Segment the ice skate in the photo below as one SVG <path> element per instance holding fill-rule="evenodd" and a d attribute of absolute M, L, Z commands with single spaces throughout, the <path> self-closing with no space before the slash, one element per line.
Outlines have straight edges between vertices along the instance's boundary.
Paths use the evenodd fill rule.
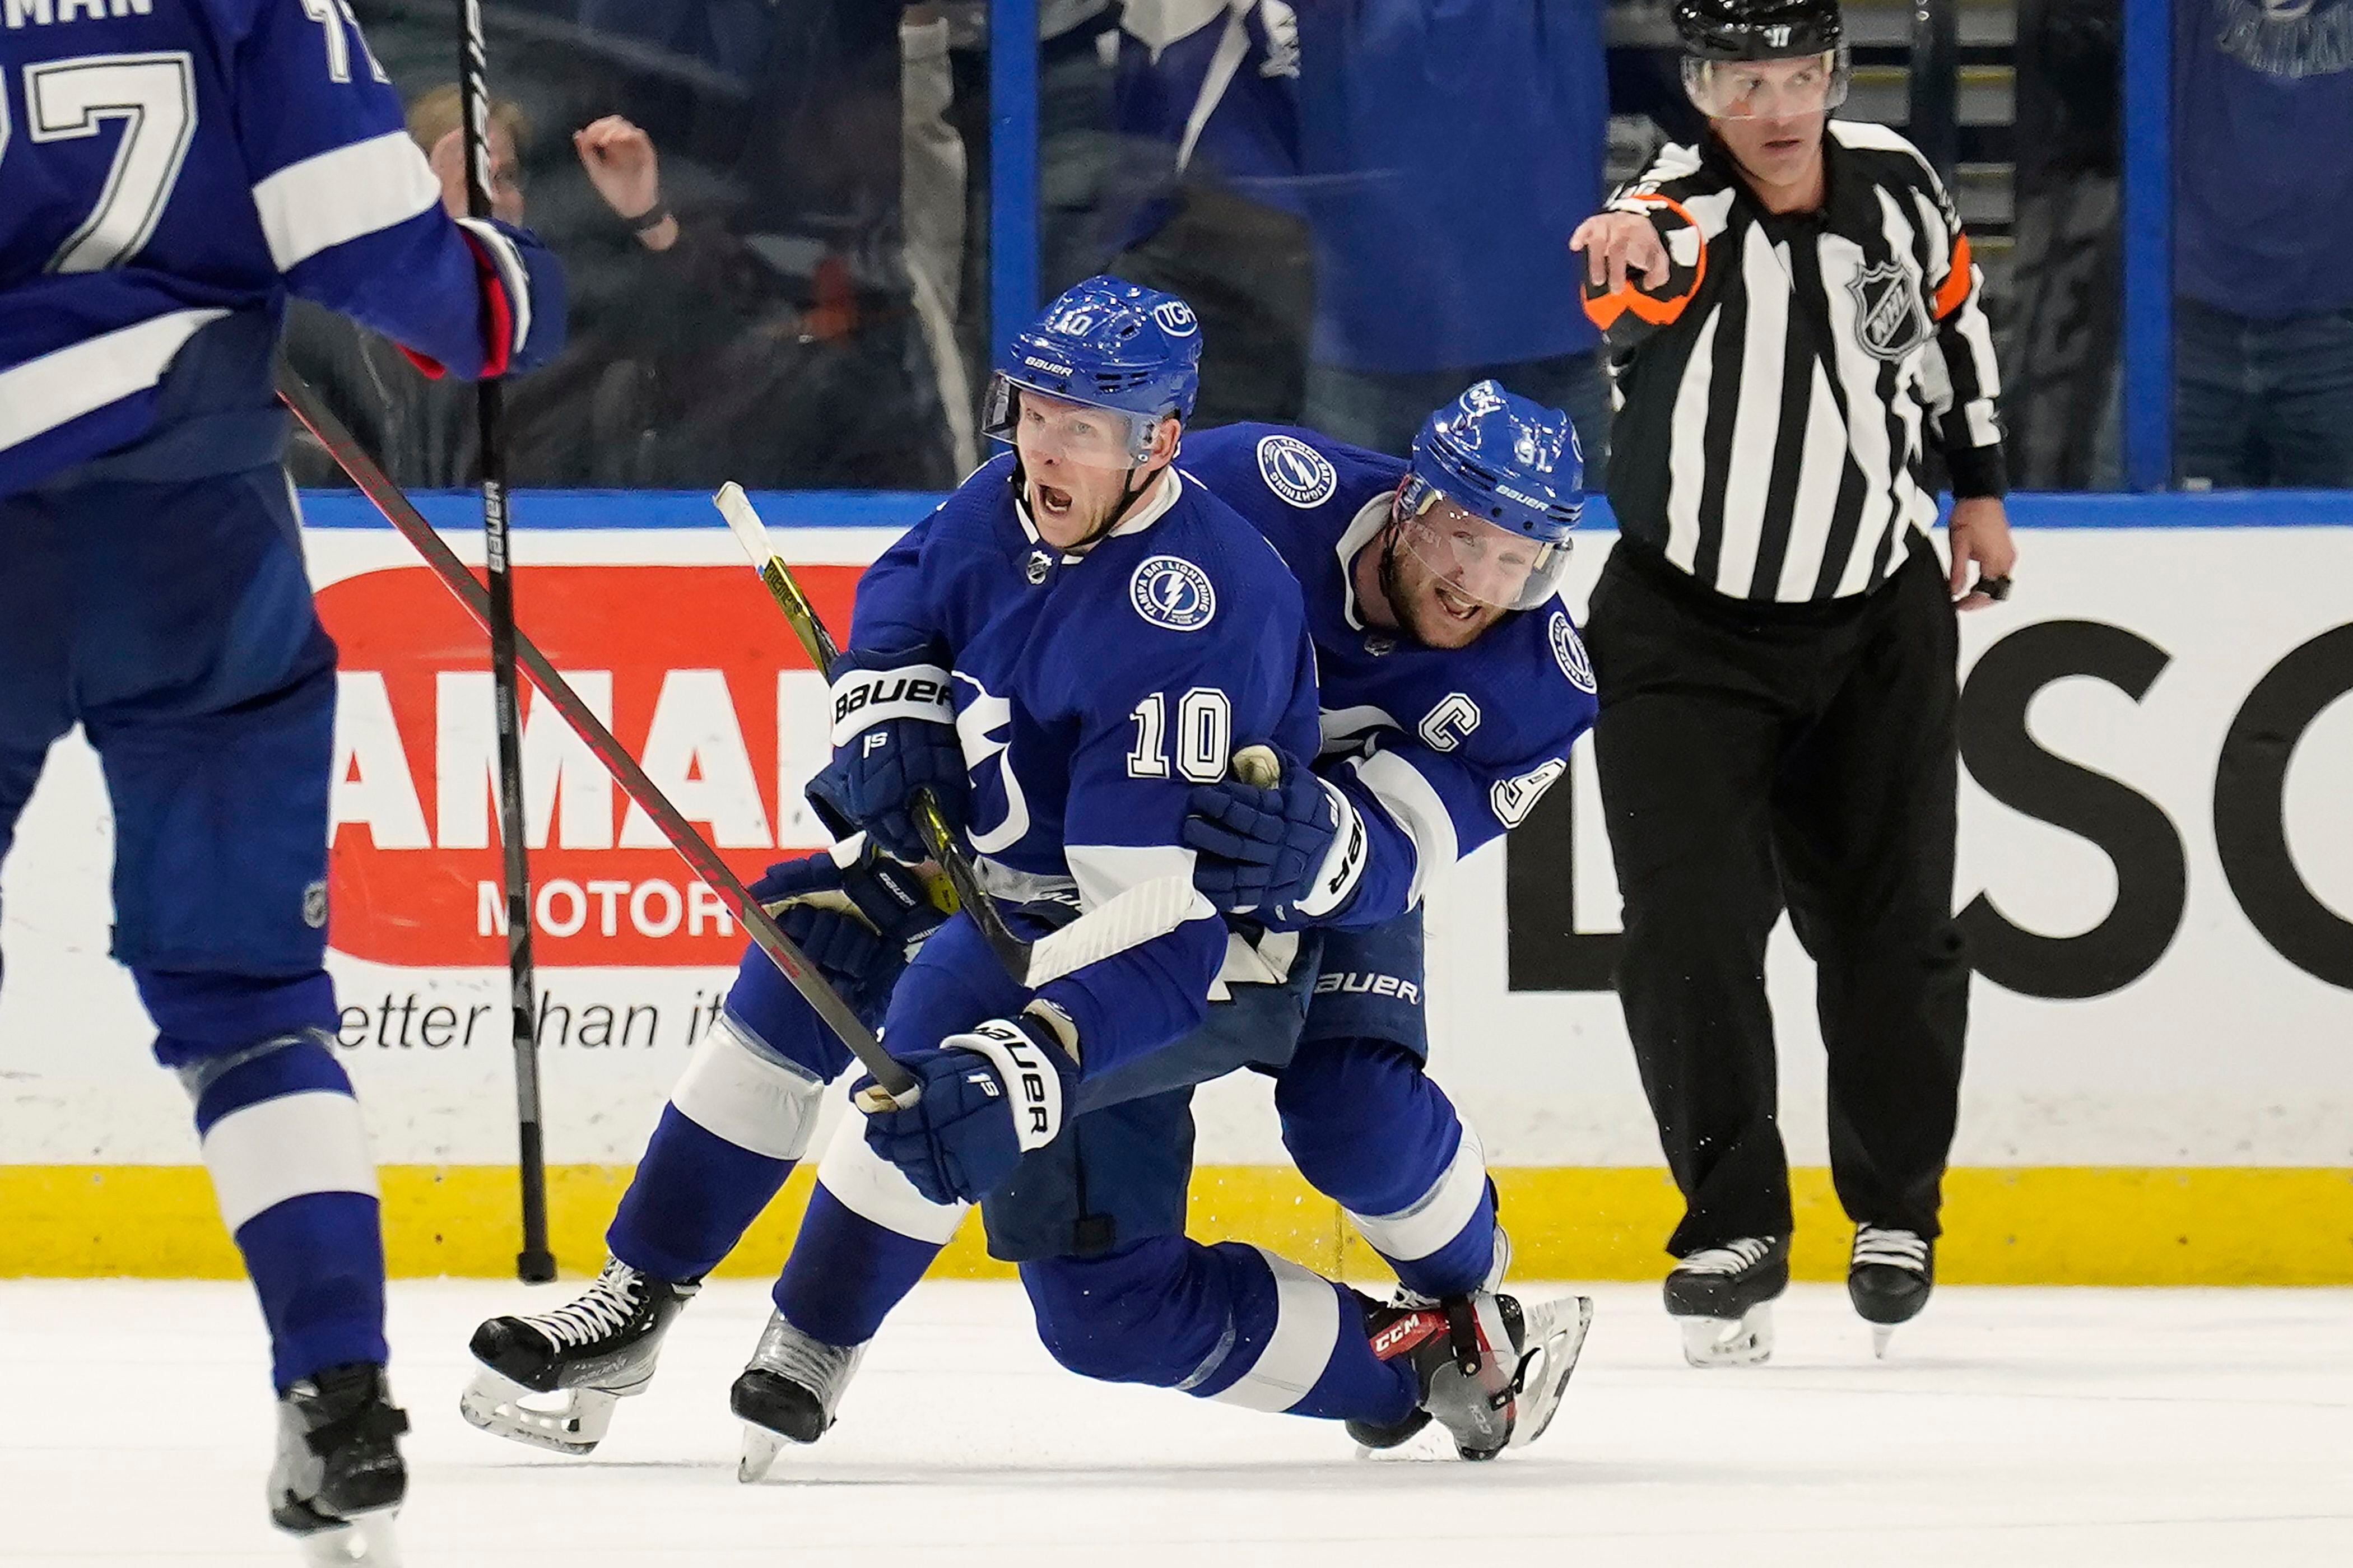
<path fill-rule="evenodd" d="M 763 1479 L 786 1443 L 814 1444 L 833 1423 L 842 1394 L 865 1353 L 866 1345 L 844 1347 L 820 1341 L 796 1329 L 779 1313 L 773 1311 L 752 1359 L 730 1390 L 730 1408 L 745 1424 L 737 1477 L 746 1485 Z"/>
<path fill-rule="evenodd" d="M 272 1522 L 297 1538 L 309 1563 L 398 1568 L 392 1519 L 405 1495 L 406 1471 L 396 1439 L 409 1428 L 406 1415 L 390 1404 L 382 1367 L 369 1363 L 335 1366 L 294 1384 L 279 1401 L 279 1444 L 269 1487 Z"/>
<path fill-rule="evenodd" d="M 1665 1310 L 1681 1324 L 1684 1359 L 1696 1368 L 1759 1364 L 1769 1359 L 1774 1345 L 1770 1303 L 1786 1289 L 1788 1280 L 1787 1237 L 1739 1237 L 1723 1247 L 1700 1249 L 1682 1258 L 1663 1281 Z"/>
<path fill-rule="evenodd" d="M 1874 1356 L 1883 1359 L 1895 1328 L 1915 1317 L 1926 1304 L 1934 1283 L 1933 1243 L 1910 1230 L 1862 1224 L 1856 1229 L 1848 1278 L 1849 1297 L 1859 1315 L 1871 1324 Z"/>
<path fill-rule="evenodd" d="M 477 1328 L 469 1347 L 484 1367 L 460 1396 L 460 1413 L 472 1426 L 512 1440 L 573 1455 L 589 1454 L 607 1433 L 617 1399 L 641 1392 L 651 1381 L 661 1340 L 681 1309 L 700 1289 L 700 1281 L 669 1281 L 641 1273 L 617 1259 L 608 1259 L 597 1279 L 579 1299 L 545 1313 L 492 1318 Z M 526 1403 L 533 1395 L 561 1395 L 558 1403 L 535 1405 Z"/>
<path fill-rule="evenodd" d="M 1385 1361 L 1407 1356 L 1416 1373 L 1420 1395 L 1417 1407 L 1399 1422 L 1385 1427 L 1351 1420 L 1345 1428 L 1365 1451 L 1398 1448 L 1434 1421 L 1451 1436 L 1457 1456 L 1467 1460 L 1491 1459 L 1509 1447 L 1522 1447 L 1539 1438 L 1554 1418 L 1589 1328 L 1593 1310 L 1590 1298 L 1569 1296 L 1525 1306 L 1514 1297 L 1483 1290 L 1435 1302 L 1402 1291 L 1389 1305 L 1366 1305 L 1366 1322 L 1375 1353 Z"/>

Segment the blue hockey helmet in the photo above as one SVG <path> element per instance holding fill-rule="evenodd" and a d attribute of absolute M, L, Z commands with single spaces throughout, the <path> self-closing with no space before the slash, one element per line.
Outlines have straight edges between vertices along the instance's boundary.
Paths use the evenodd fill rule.
<path fill-rule="evenodd" d="M 1073 286 L 1050 304 L 1035 323 L 1015 335 L 991 384 L 984 409 L 983 435 L 1010 443 L 1019 416 L 1019 393 L 1025 390 L 1119 415 L 1116 450 L 1121 467 L 1148 459 L 1156 426 L 1163 417 L 1189 418 L 1198 391 L 1202 340 L 1199 325 L 1189 307 L 1179 297 L 1107 276 L 1096 276 Z"/>
<path fill-rule="evenodd" d="M 1526 609 L 1549 599 L 1557 586 L 1584 505 L 1581 449 L 1569 416 L 1507 391 L 1493 380 L 1482 380 L 1430 416 L 1412 442 L 1410 469 L 1400 492 L 1398 510 L 1405 542 L 1426 566 L 1472 597 L 1508 609 Z M 1468 515 L 1444 527 L 1433 509 L 1441 499 Z"/>

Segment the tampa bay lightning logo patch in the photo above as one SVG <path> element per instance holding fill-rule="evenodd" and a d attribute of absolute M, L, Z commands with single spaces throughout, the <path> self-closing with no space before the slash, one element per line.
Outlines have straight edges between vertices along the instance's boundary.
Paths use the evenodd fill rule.
<path fill-rule="evenodd" d="M 1258 463 L 1268 487 L 1279 497 L 1296 508 L 1306 509 L 1321 505 L 1331 498 L 1336 489 L 1336 470 L 1328 459 L 1306 443 L 1291 436 L 1272 435 L 1263 437 L 1257 447 Z"/>
<path fill-rule="evenodd" d="M 1193 632 L 1208 625 L 1217 612 L 1214 588 L 1207 573 L 1191 562 L 1172 555 L 1155 555 L 1136 566 L 1130 583 L 1131 600 L 1137 613 L 1151 625 L 1179 632 Z"/>
<path fill-rule="evenodd" d="M 1586 650 L 1565 613 L 1556 610 L 1550 617 L 1548 630 L 1552 650 L 1565 675 L 1573 685 L 1589 693 L 1597 690 L 1595 675 Z"/>

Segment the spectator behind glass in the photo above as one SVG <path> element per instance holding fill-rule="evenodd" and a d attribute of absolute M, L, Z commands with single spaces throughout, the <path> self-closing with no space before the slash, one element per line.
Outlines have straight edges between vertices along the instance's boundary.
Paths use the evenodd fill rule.
<path fill-rule="evenodd" d="M 1579 267 L 1566 247 L 1568 235 L 1599 206 L 1608 113 L 1602 0 L 1361 0 L 1299 7 L 1303 153 L 1307 216 L 1314 233 L 1316 316 L 1306 421 L 1344 440 L 1401 454 L 1426 413 L 1483 376 L 1571 415 L 1583 445 L 1588 487 L 1606 483 L 1607 388 L 1595 330 L 1579 306 Z"/>
<path fill-rule="evenodd" d="M 938 384 L 911 297 L 902 237 L 901 7 L 850 0 L 805 0 L 783 8 L 753 0 L 587 0 L 571 45 L 593 62 L 566 83 L 573 103 L 586 104 L 574 148 L 607 213 L 584 226 L 575 335 L 596 359 L 589 404 L 595 483 L 702 488 L 729 478 L 775 487 L 945 488 L 955 477 Z"/>
<path fill-rule="evenodd" d="M 1299 26 L 1293 7 L 1277 0 L 1126 0 L 1122 19 L 1113 108 L 1122 146 L 1106 198 L 1123 248 L 1108 268 L 1116 275 L 1182 296 L 1199 317 L 1203 329 L 1202 390 L 1191 424 L 1200 427 L 1247 420 L 1297 424 L 1303 419 L 1314 298 L 1314 246 L 1299 205 Z"/>
<path fill-rule="evenodd" d="M 2190 487 L 2353 486 L 2353 0 L 2175 0 L 2176 480 Z"/>
<path fill-rule="evenodd" d="M 457 488 L 479 481 L 477 394 L 472 384 L 427 378 L 392 343 L 345 317 L 297 299 L 290 303 L 283 347 L 288 359 L 396 483 L 412 488 Z M 460 89 L 453 83 L 434 87 L 409 102 L 406 126 L 441 183 L 442 205 L 454 216 L 469 211 Z M 525 205 L 518 171 L 519 147 L 528 140 L 528 123 L 516 103 L 495 100 L 491 112 L 491 205 L 495 218 L 520 226 Z M 348 489 L 348 479 L 308 432 L 298 430 L 287 458 L 298 486 Z"/>

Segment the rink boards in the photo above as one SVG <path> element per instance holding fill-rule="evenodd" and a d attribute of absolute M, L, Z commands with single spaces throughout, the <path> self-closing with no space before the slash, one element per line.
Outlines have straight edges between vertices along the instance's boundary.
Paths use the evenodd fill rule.
<path fill-rule="evenodd" d="M 1964 775 L 1957 901 L 1980 969 L 1940 1273 L 1956 1282 L 2353 1282 L 2353 506 L 2322 498 L 2025 498 L 2018 597 L 1965 623 Z M 307 545 L 323 616 L 343 648 L 330 960 L 345 1005 L 340 1044 L 372 1126 L 396 1272 L 500 1274 L 514 1252 L 513 1121 L 491 789 L 489 699 L 479 639 L 396 538 L 346 497 L 310 497 Z M 1616 900 L 1586 745 L 1514 844 L 1474 856 L 1430 902 L 1434 1070 L 1482 1132 L 1527 1276 L 1650 1278 L 1676 1211 L 1608 979 Z M 126 977 L 106 959 L 108 824 L 94 761 L 76 738 L 58 747 L 7 866 L 0 1044 L 0 1274 L 214 1276 L 233 1272 L 177 1087 L 145 1058 L 148 1031 Z M 522 623 L 743 872 L 816 841 L 798 786 L 822 758 L 822 688 L 700 497 L 522 497 L 517 582 Z M 526 719 L 552 1196 L 559 1256 L 588 1268 L 631 1159 L 729 976 L 741 934 L 549 715 Z M 1265 1085 L 1247 1079 L 1202 1092 L 1195 1229 L 1270 1241 L 1325 1267 L 1360 1266 L 1335 1213 L 1284 1169 Z M 1782 1119 L 1799 1175 L 1799 1272 L 1826 1278 L 1842 1265 L 1845 1231 L 1823 1173 L 1821 1065 L 1807 963 L 1784 927 L 1767 965 L 1782 1040 Z M 921 506 L 919 499 L 762 498 L 838 629 L 858 571 Z M 728 1270 L 773 1270 L 800 1203 L 797 1180 Z M 480 559 L 472 500 L 428 503 L 460 551 Z M 1607 550 L 1600 530 L 1577 552 L 1577 604 Z M 969 1235 L 948 1256 L 958 1273 L 996 1270 Z"/>

